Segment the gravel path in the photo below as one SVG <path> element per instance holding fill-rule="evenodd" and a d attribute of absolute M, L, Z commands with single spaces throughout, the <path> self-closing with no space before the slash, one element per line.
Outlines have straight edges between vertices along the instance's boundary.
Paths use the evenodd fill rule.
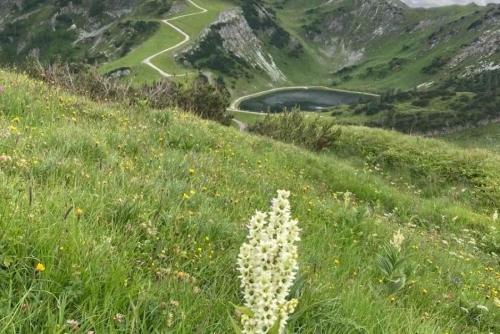
<path fill-rule="evenodd" d="M 178 32 L 184 36 L 184 40 L 177 44 L 171 47 L 161 51 L 148 57 L 141 62 L 149 66 L 155 70 L 161 75 L 165 77 L 173 77 L 174 75 L 165 72 L 150 62 L 152 59 L 164 53 L 174 49 L 186 43 L 190 40 L 190 36 L 182 30 L 171 23 L 171 21 L 190 16 L 198 15 L 206 13 L 208 10 L 198 5 L 191 0 L 186 0 L 201 11 L 199 12 L 177 16 L 166 20 L 162 20 L 163 23 L 171 27 Z M 192 73 L 184 73 L 186 74 L 175 75 L 178 76 L 185 76 L 189 74 L 194 74 Z"/>

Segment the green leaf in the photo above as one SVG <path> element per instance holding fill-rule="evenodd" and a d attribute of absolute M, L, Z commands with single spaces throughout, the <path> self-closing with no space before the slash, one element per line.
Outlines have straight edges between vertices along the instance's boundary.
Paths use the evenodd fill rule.
<path fill-rule="evenodd" d="M 232 303 L 230 303 L 235 309 L 241 313 L 246 315 L 251 318 L 254 317 L 254 312 L 252 312 L 249 308 L 241 306 L 236 305 Z"/>
<path fill-rule="evenodd" d="M 393 266 L 391 262 L 384 256 L 377 253 L 376 258 L 377 265 L 382 272 L 388 277 L 389 277 L 392 275 L 393 271 Z"/>
<path fill-rule="evenodd" d="M 393 281 L 390 289 L 390 293 L 393 294 L 397 292 L 403 288 L 405 286 L 406 278 L 403 274 L 402 276 L 398 277 L 399 278 Z"/>
<path fill-rule="evenodd" d="M 229 312 L 230 311 L 227 311 L 231 324 L 235 333 L 236 334 L 242 334 L 242 332 L 239 326 L 233 318 Z"/>
<path fill-rule="evenodd" d="M 404 265 L 406 261 L 406 259 L 404 258 L 400 258 L 402 259 L 398 259 L 394 264 L 394 269 L 396 270 L 404 267 Z"/>
<path fill-rule="evenodd" d="M 279 332 L 279 327 L 281 319 L 281 318 L 279 315 L 278 318 L 274 325 L 271 327 L 268 333 L 269 334 L 278 334 Z"/>

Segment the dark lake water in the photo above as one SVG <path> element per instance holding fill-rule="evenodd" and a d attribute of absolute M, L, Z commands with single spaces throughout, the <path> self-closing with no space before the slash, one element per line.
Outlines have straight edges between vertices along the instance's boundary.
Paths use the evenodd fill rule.
<path fill-rule="evenodd" d="M 313 88 L 307 89 L 294 89 L 270 92 L 262 95 L 243 100 L 239 104 L 238 109 L 257 112 L 265 112 L 269 109 L 270 112 L 281 112 L 286 107 L 288 111 L 297 106 L 303 111 L 315 111 L 334 106 L 358 102 L 361 98 L 374 98 L 370 96 L 358 93 L 344 92 Z"/>

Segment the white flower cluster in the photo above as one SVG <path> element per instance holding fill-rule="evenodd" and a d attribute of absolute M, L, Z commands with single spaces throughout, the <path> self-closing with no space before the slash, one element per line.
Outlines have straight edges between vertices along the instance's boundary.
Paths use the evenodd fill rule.
<path fill-rule="evenodd" d="M 393 237 L 390 243 L 399 253 L 401 251 L 401 247 L 403 242 L 405 238 L 400 229 L 397 230 L 397 231 L 393 233 Z"/>
<path fill-rule="evenodd" d="M 299 235 L 298 221 L 291 218 L 289 199 L 290 191 L 278 190 L 278 197 L 273 199 L 271 203 L 271 210 L 267 213 L 257 211 L 248 224 L 249 232 L 246 243 L 241 246 L 238 258 L 238 265 L 245 302 L 244 306 L 250 310 L 253 316 L 243 314 L 241 320 L 243 328 L 242 333 L 252 334 L 267 333 L 279 320 L 279 329 L 277 333 L 283 334 L 289 314 L 293 313 L 298 301 L 294 299 L 287 302 L 286 298 L 294 281 L 298 268 L 297 259 L 297 249 L 296 242 L 300 240 Z"/>

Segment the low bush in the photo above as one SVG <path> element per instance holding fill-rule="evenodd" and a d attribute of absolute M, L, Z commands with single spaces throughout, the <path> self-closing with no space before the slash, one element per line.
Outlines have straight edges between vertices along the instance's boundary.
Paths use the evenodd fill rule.
<path fill-rule="evenodd" d="M 214 120 L 224 125 L 230 125 L 232 117 L 231 115 L 226 114 L 226 110 L 229 106 L 229 94 L 225 91 L 214 85 L 209 85 L 201 81 L 197 81 L 188 89 L 181 94 L 180 95 L 177 101 L 177 106 L 184 110 L 193 112 L 201 118 Z"/>
<path fill-rule="evenodd" d="M 431 100 L 424 98 L 417 100 L 412 102 L 411 104 L 414 106 L 421 107 L 426 107 L 430 105 Z"/>
<path fill-rule="evenodd" d="M 57 62 L 50 64 L 41 63 L 37 58 L 32 57 L 28 59 L 24 69 L 27 74 L 50 85 L 59 87 L 65 90 L 88 98 L 95 101 L 112 101 L 140 107 L 139 109 L 150 108 L 159 109 L 176 107 L 194 113 L 202 118 L 213 120 L 225 125 L 229 125 L 232 117 L 226 114 L 226 110 L 229 105 L 229 93 L 221 84 L 211 85 L 198 79 L 191 87 L 185 87 L 181 84 L 177 84 L 165 79 L 154 83 L 137 88 L 132 86 L 131 82 L 125 83 L 110 76 L 101 75 L 95 66 L 91 66 L 87 64 L 72 64 Z"/>
<path fill-rule="evenodd" d="M 263 121 L 258 123 L 250 127 L 248 131 L 267 136 L 276 140 L 291 143 L 316 151 L 320 151 L 331 146 L 341 135 L 341 128 L 335 128 L 335 123 L 331 121 L 327 123 L 319 120 L 317 116 L 312 122 L 307 120 L 305 114 L 296 110 L 290 111 L 286 111 L 277 115 L 268 114 Z"/>

